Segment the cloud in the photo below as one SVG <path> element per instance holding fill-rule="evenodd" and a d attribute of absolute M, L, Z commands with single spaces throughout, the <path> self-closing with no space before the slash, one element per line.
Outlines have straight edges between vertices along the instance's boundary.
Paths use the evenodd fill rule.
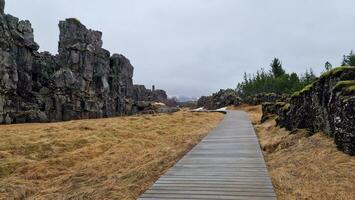
<path fill-rule="evenodd" d="M 200 96 L 212 93 L 220 88 L 233 87 L 242 79 L 243 72 L 251 73 L 262 67 L 267 68 L 273 57 L 280 57 L 287 71 L 304 72 L 306 68 L 311 67 L 318 73 L 322 71 L 325 62 L 329 61 L 334 65 L 340 64 L 342 55 L 349 52 L 354 46 L 355 42 L 353 20 L 355 16 L 353 9 L 355 2 L 351 0 L 303 0 L 295 1 L 273 0 L 264 1 L 256 0 L 140 0 L 101 0 L 100 2 L 91 0 L 33 0 L 29 1 L 17 0 L 7 0 L 6 12 L 14 15 L 22 19 L 30 19 L 35 30 L 35 37 L 42 50 L 47 50 L 56 54 L 59 31 L 57 26 L 58 21 L 70 17 L 76 17 L 88 27 L 103 32 L 104 47 L 114 53 L 121 53 L 127 56 L 135 67 L 135 82 L 149 86 L 153 84 L 160 88 L 166 89 L 170 95 Z"/>

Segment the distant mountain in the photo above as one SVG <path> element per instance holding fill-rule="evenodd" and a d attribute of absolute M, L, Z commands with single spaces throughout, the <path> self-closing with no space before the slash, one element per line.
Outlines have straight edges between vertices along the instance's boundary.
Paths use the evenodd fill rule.
<path fill-rule="evenodd" d="M 184 102 L 197 101 L 198 99 L 198 97 L 194 97 L 180 96 L 173 96 L 172 98 L 176 100 L 176 102 Z"/>

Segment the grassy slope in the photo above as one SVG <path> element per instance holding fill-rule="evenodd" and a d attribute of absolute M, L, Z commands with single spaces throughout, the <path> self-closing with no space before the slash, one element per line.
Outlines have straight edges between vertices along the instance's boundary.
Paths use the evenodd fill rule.
<path fill-rule="evenodd" d="M 347 200 L 351 199 L 355 199 L 355 158 L 347 155 L 337 150 L 332 138 L 329 137 L 322 133 L 309 136 L 305 130 L 300 130 L 291 135 L 286 130 L 275 127 L 275 120 L 270 120 L 260 125 L 261 111 L 261 106 L 244 106 L 240 109 L 247 111 L 252 120 L 258 135 L 273 183 L 279 199 L 283 200 L 302 199 L 322 200 L 327 199 Z"/>
<path fill-rule="evenodd" d="M 0 199 L 121 199 L 134 199 L 147 188 L 162 174 L 212 129 L 223 118 L 223 114 L 213 113 L 199 113 L 179 112 L 174 114 L 150 115 L 107 119 L 87 120 L 48 124 L 32 124 L 0 126 Z"/>

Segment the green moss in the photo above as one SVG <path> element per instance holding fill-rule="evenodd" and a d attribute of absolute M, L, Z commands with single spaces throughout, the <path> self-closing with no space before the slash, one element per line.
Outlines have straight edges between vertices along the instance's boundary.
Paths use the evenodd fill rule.
<path fill-rule="evenodd" d="M 341 90 L 345 95 L 354 94 L 355 92 L 355 80 L 350 80 L 346 81 L 339 81 L 334 88 L 334 90 L 340 91 Z"/>
<path fill-rule="evenodd" d="M 296 91 L 298 92 L 294 92 L 291 97 L 296 97 L 300 96 L 300 91 Z"/>
<path fill-rule="evenodd" d="M 355 67 L 351 66 L 340 66 L 342 67 L 337 67 L 327 72 L 323 73 L 320 77 L 321 78 L 325 78 L 338 75 L 340 73 L 346 70 L 355 70 Z"/>
<path fill-rule="evenodd" d="M 283 106 L 287 103 L 283 102 L 276 102 L 275 105 L 282 106 Z"/>
<path fill-rule="evenodd" d="M 345 91 L 350 94 L 351 92 L 351 94 L 354 93 L 355 93 L 355 85 L 351 85 L 353 86 L 347 87 Z"/>
<path fill-rule="evenodd" d="M 295 97 L 299 96 L 304 93 L 311 90 L 313 88 L 314 84 L 313 82 L 312 84 L 310 84 L 306 86 L 300 91 L 298 91 L 294 93 L 293 94 L 291 97 Z"/>
<path fill-rule="evenodd" d="M 355 84 L 355 80 L 349 80 L 347 81 L 339 81 L 336 85 L 334 89 L 341 89 L 347 87 L 354 86 Z"/>
<path fill-rule="evenodd" d="M 305 87 L 301 90 L 301 93 L 303 93 L 307 91 L 310 91 L 313 87 L 314 84 L 312 84 L 314 83 L 310 84 Z"/>
<path fill-rule="evenodd" d="M 282 108 L 284 110 L 289 110 L 290 108 L 290 104 L 289 103 L 285 104 Z"/>

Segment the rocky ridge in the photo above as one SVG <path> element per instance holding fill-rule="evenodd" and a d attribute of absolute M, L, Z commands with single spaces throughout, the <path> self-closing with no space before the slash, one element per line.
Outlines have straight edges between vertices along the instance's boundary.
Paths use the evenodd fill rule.
<path fill-rule="evenodd" d="M 197 102 L 197 106 L 199 107 L 203 107 L 210 110 L 217 109 L 224 107 L 235 105 L 234 106 L 240 105 L 242 103 L 242 99 L 241 99 L 236 91 L 232 89 L 228 89 L 224 90 L 222 88 L 219 92 L 215 93 L 210 96 L 202 96 Z"/>
<path fill-rule="evenodd" d="M 128 59 L 122 55 L 118 54 L 111 55 L 109 51 L 102 48 L 102 32 L 88 29 L 76 19 L 70 18 L 59 22 L 60 36 L 57 56 L 46 52 L 38 52 L 39 46 L 34 40 L 33 28 L 28 20 L 22 21 L 11 15 L 4 13 L 5 1 L 0 0 L 0 124 L 35 122 L 48 122 L 79 119 L 109 117 L 123 115 L 135 114 L 151 108 L 151 101 L 167 101 L 167 96 L 164 90 L 150 90 L 138 85 L 133 85 L 133 67 Z"/>
<path fill-rule="evenodd" d="M 288 103 L 279 110 L 278 114 L 279 116 L 277 120 L 279 125 L 289 130 L 300 129 L 307 129 L 313 133 L 322 131 L 334 138 L 334 140 L 338 148 L 348 154 L 355 155 L 355 67 L 347 66 L 336 68 L 329 72 L 324 74 L 314 83 L 306 87 L 301 91 L 294 94 Z"/>

